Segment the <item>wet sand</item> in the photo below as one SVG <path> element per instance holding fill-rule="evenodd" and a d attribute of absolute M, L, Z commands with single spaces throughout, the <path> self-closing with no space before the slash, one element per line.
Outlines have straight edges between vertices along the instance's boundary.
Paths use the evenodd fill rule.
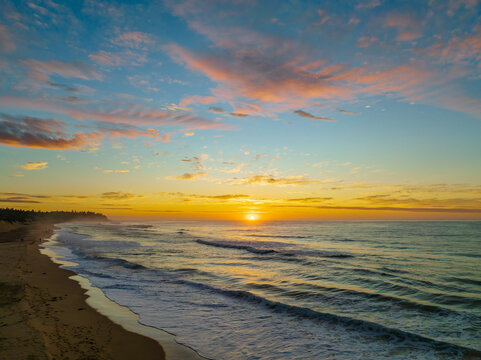
<path fill-rule="evenodd" d="M 46 256 L 39 252 L 39 243 L 52 234 L 54 227 L 53 223 L 37 223 L 10 229 L 0 229 L 0 359 L 58 359 L 127 359 L 165 359 L 164 351 L 158 342 L 150 338 L 128 331 L 87 305 L 85 292 L 76 281 L 68 278 L 76 273 L 61 269 Z"/>

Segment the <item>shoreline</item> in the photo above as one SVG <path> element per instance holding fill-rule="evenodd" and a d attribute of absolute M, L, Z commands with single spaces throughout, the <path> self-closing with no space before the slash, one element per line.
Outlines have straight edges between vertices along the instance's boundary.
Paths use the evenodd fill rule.
<path fill-rule="evenodd" d="M 2 294 L 0 301 L 0 358 L 11 359 L 68 359 L 85 358 L 125 360 L 136 358 L 149 360 L 180 359 L 172 349 L 176 346 L 186 348 L 179 353 L 196 353 L 191 349 L 178 344 L 170 344 L 166 339 L 152 338 L 151 333 L 137 331 L 142 325 L 135 321 L 140 327 L 126 326 L 114 320 L 91 305 L 91 300 L 102 296 L 91 294 L 96 290 L 105 297 L 100 290 L 88 285 L 88 280 L 80 277 L 73 271 L 61 268 L 53 259 L 43 252 L 41 246 L 54 232 L 54 222 L 37 222 L 0 232 L 0 290 Z M 201 356 L 190 356 L 181 358 L 203 359 Z M 118 309 L 114 309 L 111 315 L 115 315 Z M 167 358 L 164 345 L 169 352 Z M 104 304 L 105 310 L 109 307 Z"/>

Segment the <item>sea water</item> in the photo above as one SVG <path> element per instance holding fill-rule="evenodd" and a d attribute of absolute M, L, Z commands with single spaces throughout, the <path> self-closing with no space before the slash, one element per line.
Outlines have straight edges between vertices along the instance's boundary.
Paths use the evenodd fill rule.
<path fill-rule="evenodd" d="M 203 356 L 214 359 L 458 359 L 478 356 L 481 349 L 481 221 L 457 222 L 290 222 L 262 224 L 183 222 L 80 224 L 63 224 L 46 246 L 60 257 L 77 265 L 68 267 L 87 279 L 110 299 L 138 314 L 141 323 L 175 334 L 177 342 L 190 346 Z"/>

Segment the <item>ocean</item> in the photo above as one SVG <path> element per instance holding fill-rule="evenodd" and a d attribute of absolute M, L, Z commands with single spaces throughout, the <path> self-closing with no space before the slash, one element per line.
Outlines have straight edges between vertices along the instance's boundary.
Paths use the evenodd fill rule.
<path fill-rule="evenodd" d="M 481 351 L 481 222 L 280 222 L 263 224 L 221 223 L 164 221 L 147 223 L 62 224 L 45 246 L 69 264 L 69 268 L 88 280 L 111 300 L 132 310 L 143 324 L 161 329 L 175 335 L 176 341 L 211 359 L 467 359 Z"/>

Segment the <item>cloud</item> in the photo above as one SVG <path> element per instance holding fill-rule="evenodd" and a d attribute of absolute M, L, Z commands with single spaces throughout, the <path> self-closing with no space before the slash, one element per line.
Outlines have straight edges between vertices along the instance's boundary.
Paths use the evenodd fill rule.
<path fill-rule="evenodd" d="M 111 41 L 114 44 L 120 46 L 128 47 L 136 49 L 140 49 L 154 44 L 154 40 L 152 36 L 146 33 L 140 32 L 126 32 L 120 35 Z"/>
<path fill-rule="evenodd" d="M 182 175 L 174 177 L 166 177 L 167 180 L 191 180 L 208 175 L 204 172 L 199 172 L 197 173 L 185 173 Z"/>
<path fill-rule="evenodd" d="M 105 122 L 130 124 L 134 123 L 139 124 L 174 125 L 200 129 L 211 129 L 226 130 L 232 127 L 226 124 L 206 119 L 193 115 L 176 111 L 161 111 L 154 109 L 150 109 L 143 107 L 143 110 L 117 109 L 102 112 L 100 111 L 84 110 L 76 108 L 72 108 L 41 100 L 30 99 L 18 97 L 4 96 L 0 96 L 0 105 L 17 108 L 39 110 L 59 114 L 66 115 L 78 120 L 88 119 Z"/>
<path fill-rule="evenodd" d="M 315 208 L 322 209 L 345 210 L 352 210 L 375 211 L 387 211 L 410 212 L 420 212 L 449 213 L 481 213 L 481 209 L 461 208 L 441 208 L 419 207 L 373 207 L 351 206 L 318 206 Z"/>
<path fill-rule="evenodd" d="M 67 150 L 83 148 L 88 145 L 97 145 L 99 140 L 107 135 L 111 138 L 122 137 L 132 138 L 141 137 L 152 137 L 159 141 L 166 141 L 166 137 L 160 135 L 156 130 L 152 129 L 145 130 L 131 125 L 130 128 L 120 128 L 101 126 L 94 127 L 90 126 L 78 126 L 80 127 L 95 130 L 88 133 L 77 133 L 69 135 L 64 131 L 65 123 L 59 120 L 51 119 L 43 119 L 31 117 L 13 116 L 5 114 L 0 114 L 0 143 L 8 146 L 38 148 L 58 150 L 63 149 Z"/>
<path fill-rule="evenodd" d="M 101 50 L 96 54 L 91 54 L 90 53 L 89 58 L 94 61 L 105 65 L 118 66 L 122 64 L 123 62 L 120 56 L 117 55 L 113 53 L 102 50 Z"/>
<path fill-rule="evenodd" d="M 402 31 L 404 32 L 400 32 L 396 38 L 396 40 L 401 41 L 411 41 L 419 38 L 423 35 L 422 34 L 418 32 L 406 31 Z"/>
<path fill-rule="evenodd" d="M 0 202 L 11 203 L 40 203 L 39 201 L 26 199 L 11 197 L 13 198 L 0 198 Z"/>
<path fill-rule="evenodd" d="M 235 167 L 231 169 L 227 170 L 223 169 L 220 170 L 221 172 L 231 174 L 240 172 L 244 167 L 248 165 L 247 163 L 242 163 L 240 164 L 239 164 Z"/>
<path fill-rule="evenodd" d="M 183 107 L 191 104 L 196 103 L 208 104 L 217 102 L 217 98 L 212 96 L 206 96 L 192 95 L 194 96 L 189 96 L 185 97 L 180 101 L 179 105 Z"/>
<path fill-rule="evenodd" d="M 274 57 L 262 59 L 255 53 L 237 54 L 228 52 L 221 56 L 217 55 L 198 55 L 175 44 L 171 44 L 164 47 L 174 60 L 184 64 L 192 70 L 202 72 L 212 80 L 224 84 L 227 88 L 221 88 L 213 93 L 222 96 L 233 92 L 238 96 L 245 97 L 265 102 L 279 103 L 284 102 L 292 103 L 294 102 L 303 103 L 305 99 L 324 98 L 330 98 L 347 92 L 331 84 L 330 77 L 342 69 L 341 65 L 326 67 L 314 73 L 303 70 L 294 64 L 280 63 Z"/>
<path fill-rule="evenodd" d="M 332 200 L 334 199 L 331 197 L 305 197 L 303 198 L 293 198 L 285 199 L 285 201 L 290 202 L 313 203 L 318 202 L 322 202 Z"/>
<path fill-rule="evenodd" d="M 212 106 L 208 108 L 208 111 L 216 113 L 223 113 L 227 110 L 225 110 L 219 107 L 212 107 Z"/>
<path fill-rule="evenodd" d="M 141 195 L 136 195 L 131 193 L 127 193 L 118 191 L 119 192 L 105 192 L 101 194 L 101 198 L 103 199 L 116 200 L 129 200 L 137 198 L 143 198 L 143 196 Z"/>
<path fill-rule="evenodd" d="M 57 150 L 62 149 L 78 149 L 83 147 L 90 143 L 95 139 L 89 138 L 88 134 L 76 133 L 69 137 L 63 130 L 65 124 L 61 121 L 53 119 L 42 119 L 31 117 L 17 117 L 4 114 L 0 114 L 0 144 L 17 147 L 25 147 L 36 148 L 53 149 Z"/>
<path fill-rule="evenodd" d="M 481 26 L 476 26 L 473 31 L 464 36 L 453 35 L 446 45 L 442 41 L 437 42 L 428 48 L 428 54 L 432 57 L 442 62 L 447 63 L 463 64 L 467 60 L 472 61 L 480 67 L 481 61 Z"/>
<path fill-rule="evenodd" d="M 22 166 L 23 169 L 28 170 L 39 170 L 46 169 L 48 166 L 48 162 L 27 162 L 26 164 Z"/>
<path fill-rule="evenodd" d="M 122 169 L 112 170 L 109 169 L 102 171 L 107 174 L 112 173 L 116 173 L 120 174 L 124 173 L 128 173 L 131 171 L 127 169 Z"/>
<path fill-rule="evenodd" d="M 360 113 L 355 112 L 347 110 L 339 109 L 336 110 L 338 111 L 345 114 L 356 115 L 360 115 Z"/>
<path fill-rule="evenodd" d="M 269 155 L 265 153 L 258 153 L 260 154 L 256 154 L 252 160 L 255 161 L 257 161 L 263 157 L 265 157 Z"/>
<path fill-rule="evenodd" d="M 10 52 L 16 49 L 15 43 L 12 38 L 12 36 L 7 27 L 1 24 L 0 25 L 0 49 L 5 52 Z"/>
<path fill-rule="evenodd" d="M 184 136 L 188 137 L 193 136 L 196 134 L 193 132 L 186 132 L 185 131 Z"/>
<path fill-rule="evenodd" d="M 336 121 L 330 118 L 316 116 L 302 110 L 295 110 L 294 113 L 302 117 L 311 119 L 315 120 L 328 121 Z"/>
<path fill-rule="evenodd" d="M 366 1 L 360 1 L 356 7 L 356 9 L 371 9 L 377 7 L 381 5 L 381 1 L 379 0 L 368 0 Z"/>
<path fill-rule="evenodd" d="M 241 113 L 230 113 L 229 116 L 240 118 L 244 118 L 248 116 L 247 114 Z"/>
<path fill-rule="evenodd" d="M 209 158 L 209 155 L 207 154 L 200 154 L 199 156 L 195 156 L 191 158 L 183 159 L 180 161 L 192 163 L 191 164 L 193 169 L 197 171 L 200 170 L 205 170 L 206 168 L 203 162 Z"/>
<path fill-rule="evenodd" d="M 147 61 L 147 55 L 139 50 L 131 51 L 132 50 L 127 50 L 117 53 L 109 52 L 104 50 L 100 50 L 95 54 L 90 54 L 89 57 L 91 60 L 105 66 L 122 66 L 126 65 L 139 66 Z"/>
<path fill-rule="evenodd" d="M 20 62 L 32 71 L 49 76 L 50 75 L 55 74 L 65 78 L 79 78 L 85 80 L 101 80 L 103 76 L 88 65 L 78 62 L 74 62 L 70 63 L 56 60 L 44 61 L 29 59 Z"/>
<path fill-rule="evenodd" d="M 191 200 L 196 199 L 219 200 L 224 201 L 233 200 L 237 200 L 246 199 L 250 197 L 249 195 L 241 194 L 233 194 L 211 195 L 188 194 L 187 194 L 179 192 L 175 192 L 177 193 L 162 193 L 164 196 L 164 194 L 172 197 L 179 197 L 183 199 L 186 199 Z"/>
<path fill-rule="evenodd" d="M 49 195 L 34 195 L 22 193 L 6 192 L 2 192 L 4 193 L 0 193 L 0 195 L 5 196 L 20 198 L 32 198 L 47 199 L 52 197 Z"/>
<path fill-rule="evenodd" d="M 47 84 L 52 87 L 70 92 L 79 92 L 79 89 L 65 84 L 57 83 L 50 81 L 48 81 Z"/>
<path fill-rule="evenodd" d="M 289 186 L 299 186 L 325 183 L 325 180 L 314 180 L 308 179 L 303 176 L 290 176 L 282 178 L 275 178 L 271 176 L 267 175 L 255 175 L 247 178 L 235 179 L 228 181 L 235 185 L 249 185 L 253 184 L 266 185 Z"/>
<path fill-rule="evenodd" d="M 411 13 L 399 13 L 395 12 L 395 13 L 388 14 L 385 18 L 385 26 L 389 27 L 402 28 L 402 29 L 407 28 L 415 28 L 419 26 L 420 24 Z"/>
<path fill-rule="evenodd" d="M 368 47 L 372 44 L 379 41 L 379 40 L 377 37 L 373 36 L 363 36 L 358 39 L 358 46 L 362 48 L 364 48 Z"/>

